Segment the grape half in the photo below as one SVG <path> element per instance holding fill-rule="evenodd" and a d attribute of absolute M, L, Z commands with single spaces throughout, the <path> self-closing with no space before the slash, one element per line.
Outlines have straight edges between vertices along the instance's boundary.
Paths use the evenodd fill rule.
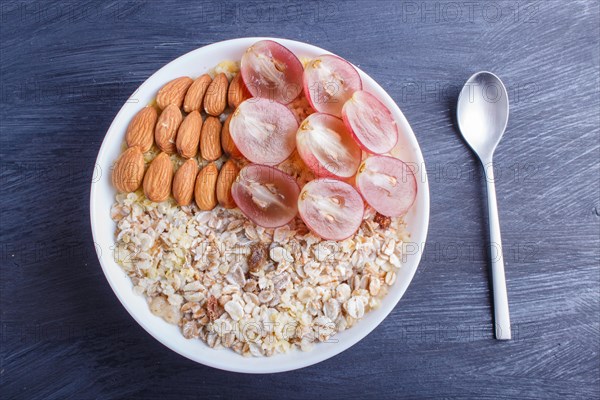
<path fill-rule="evenodd" d="M 373 95 L 365 91 L 357 91 L 352 96 L 344 105 L 342 111 L 342 117 L 344 122 L 352 133 L 355 139 L 358 143 L 365 151 L 376 154 L 382 154 L 391 151 L 398 141 L 398 129 L 394 119 L 388 108 Z"/>
<path fill-rule="evenodd" d="M 397 158 L 386 156 L 371 156 L 364 161 L 359 168 L 356 178 L 356 183 L 359 190 L 368 204 L 381 214 L 391 217 L 396 217 L 404 215 L 410 208 L 414 202 L 417 194 L 417 184 L 415 176 L 409 166 Z"/>
<path fill-rule="evenodd" d="M 344 104 L 352 95 L 356 91 L 362 89 L 362 82 L 359 74 L 356 70 L 350 63 L 343 59 L 334 55 L 325 54 L 315 58 L 308 62 L 304 71 L 303 79 L 304 87 L 304 92 L 312 107 L 319 112 L 331 114 L 340 117 L 342 113 L 342 108 Z"/>
<path fill-rule="evenodd" d="M 249 164 L 240 171 L 231 189 L 232 196 L 236 204 L 245 216 L 258 225 L 268 228 L 278 227 L 287 224 L 297 215 L 297 201 L 300 189 L 295 179 L 278 169 L 268 166 L 256 164 Z"/>
<path fill-rule="evenodd" d="M 295 134 L 298 128 L 298 123 L 294 114 L 284 105 L 262 98 L 251 98 L 241 103 L 233 114 L 229 126 L 230 135 L 238 149 L 247 159 L 255 163 L 272 165 L 280 163 L 289 157 L 295 148 L 296 144 Z"/>
<path fill-rule="evenodd" d="M 254 97 L 266 98 L 283 104 L 287 104 L 294 100 L 302 91 L 303 66 L 297 57 L 288 49 L 279 43 L 269 40 L 264 40 L 255 43 L 247 49 L 241 60 L 241 72 L 244 83 Z"/>
<path fill-rule="evenodd" d="M 360 163 L 362 153 L 345 126 L 342 120 L 331 115 L 320 113 L 315 113 L 306 118 L 301 124 L 296 135 L 296 142 L 299 154 L 307 166 L 318 176 L 331 176 L 345 178 L 353 176 L 356 172 Z"/>
<path fill-rule="evenodd" d="M 308 183 L 303 187 L 298 200 L 298 208 L 300 216 L 310 230 L 322 238 L 329 240 L 343 240 L 354 234 L 359 228 L 364 216 L 364 202 L 358 192 L 350 185 L 344 182 L 329 178 L 321 178 Z"/>

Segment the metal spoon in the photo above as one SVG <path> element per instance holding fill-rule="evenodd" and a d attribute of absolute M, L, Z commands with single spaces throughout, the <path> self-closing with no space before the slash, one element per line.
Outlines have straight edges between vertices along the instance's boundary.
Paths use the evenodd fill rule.
<path fill-rule="evenodd" d="M 496 75 L 486 71 L 476 73 L 467 81 L 458 98 L 457 113 L 458 126 L 465 140 L 479 158 L 483 166 L 487 184 L 489 222 L 495 321 L 495 335 L 498 340 L 511 340 L 511 333 L 509 312 L 501 241 L 501 237 L 495 189 L 493 165 L 493 154 L 506 129 L 509 113 L 509 103 L 507 91 L 503 83 Z"/>

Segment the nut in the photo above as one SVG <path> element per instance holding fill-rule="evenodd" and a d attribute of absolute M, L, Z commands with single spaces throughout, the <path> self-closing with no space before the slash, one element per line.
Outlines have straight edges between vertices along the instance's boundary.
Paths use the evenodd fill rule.
<path fill-rule="evenodd" d="M 212 321 L 216 320 L 220 315 L 220 312 L 218 302 L 215 296 L 211 295 L 207 300 L 206 305 L 206 312 L 210 319 Z"/>
<path fill-rule="evenodd" d="M 157 155 L 150 164 L 144 178 L 143 185 L 144 193 L 148 199 L 154 202 L 160 202 L 164 201 L 169 197 L 171 190 L 171 186 L 173 175 L 173 167 L 169 155 L 163 152 Z"/>
<path fill-rule="evenodd" d="M 218 176 L 216 188 L 216 193 L 218 202 L 222 207 L 230 209 L 236 207 L 236 204 L 232 196 L 231 191 L 232 185 L 236 178 L 239 172 L 238 168 L 232 160 L 228 160 L 222 167 Z"/>
<path fill-rule="evenodd" d="M 191 203 L 194 193 L 195 180 L 198 173 L 198 165 L 195 159 L 191 158 L 181 165 L 179 169 L 176 172 L 173 181 L 173 197 L 180 206 L 186 206 Z"/>
<path fill-rule="evenodd" d="M 175 143 L 176 139 L 177 131 L 183 119 L 181 112 L 176 105 L 169 105 L 163 110 L 158 119 L 154 133 L 156 144 L 162 151 L 168 154 L 172 154 L 176 152 L 176 147 Z"/>
<path fill-rule="evenodd" d="M 113 186 L 120 192 L 132 192 L 137 190 L 141 185 L 144 174 L 144 157 L 139 147 L 135 146 L 129 148 L 124 152 L 120 156 L 116 162 L 113 169 L 112 180 Z"/>
<path fill-rule="evenodd" d="M 250 253 L 247 260 L 248 266 L 248 271 L 251 273 L 256 273 L 263 269 L 267 263 L 268 259 L 268 254 L 269 252 L 267 246 L 259 243 L 260 244 L 255 244 L 250 247 Z"/>
<path fill-rule="evenodd" d="M 388 229 L 391 223 L 391 218 L 383 215 L 377 212 L 375 216 L 374 217 L 374 222 L 378 224 L 381 229 Z"/>
<path fill-rule="evenodd" d="M 223 124 L 221 135 L 221 142 L 222 148 L 225 153 L 231 157 L 236 158 L 241 158 L 242 154 L 237 147 L 231 136 L 229 129 L 231 118 L 232 120 L 233 112 L 227 118 Z"/>
<path fill-rule="evenodd" d="M 160 109 L 164 109 L 170 105 L 174 105 L 178 108 L 180 108 L 182 104 L 187 91 L 193 81 L 190 77 L 179 77 L 165 84 L 159 91 L 156 98 L 156 102 Z"/>
<path fill-rule="evenodd" d="M 134 116 L 129 125 L 126 132 L 126 142 L 129 147 L 138 146 L 142 152 L 148 151 L 152 146 L 154 139 L 153 135 L 158 115 L 157 110 L 153 107 L 149 106 L 142 109 Z"/>
<path fill-rule="evenodd" d="M 220 139 L 221 131 L 221 121 L 216 117 L 208 116 L 203 124 L 200 139 L 200 150 L 202 158 L 208 161 L 214 161 L 220 158 L 222 154 Z"/>
<path fill-rule="evenodd" d="M 211 162 L 200 171 L 196 179 L 194 193 L 196 205 L 203 211 L 209 211 L 216 207 L 217 203 L 216 194 L 216 186 L 218 175 L 218 170 L 215 164 Z"/>
<path fill-rule="evenodd" d="M 188 89 L 183 104 L 183 108 L 185 112 L 200 111 L 202 107 L 203 100 L 206 92 L 212 81 L 212 78 L 208 74 L 204 74 L 196 79 L 191 85 Z"/>
<path fill-rule="evenodd" d="M 229 86 L 228 93 L 228 105 L 232 108 L 236 108 L 242 102 L 247 99 L 251 97 L 251 95 L 246 86 L 242 78 L 241 73 L 238 73 L 232 80 Z"/>
<path fill-rule="evenodd" d="M 176 146 L 180 155 L 185 158 L 191 158 L 196 156 L 198 148 L 200 135 L 203 122 L 201 115 L 198 111 L 193 111 L 187 115 L 179 127 L 176 139 Z"/>
<path fill-rule="evenodd" d="M 206 92 L 204 100 L 204 108 L 206 113 L 215 116 L 219 116 L 225 109 L 227 105 L 227 92 L 229 83 L 225 74 L 220 72 L 213 80 Z"/>

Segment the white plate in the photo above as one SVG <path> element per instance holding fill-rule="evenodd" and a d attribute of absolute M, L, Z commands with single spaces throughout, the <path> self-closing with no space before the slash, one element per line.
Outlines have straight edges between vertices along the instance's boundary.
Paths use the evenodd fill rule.
<path fill-rule="evenodd" d="M 156 339 L 174 351 L 192 360 L 218 369 L 247 373 L 265 373 L 280 372 L 305 367 L 327 359 L 345 350 L 359 341 L 376 328 L 392 310 L 404 294 L 418 266 L 426 239 L 429 216 L 429 190 L 423 158 L 415 136 L 405 117 L 389 95 L 368 75 L 359 70 L 365 89 L 377 96 L 392 111 L 402 134 L 394 154 L 415 167 L 418 183 L 418 195 L 415 203 L 405 218 L 412 243 L 404 257 L 405 263 L 398 273 L 396 282 L 382 302 L 381 307 L 370 312 L 353 327 L 333 337 L 329 343 L 319 343 L 309 352 L 294 351 L 289 353 L 270 357 L 250 358 L 243 357 L 229 350 L 215 350 L 208 347 L 200 340 L 187 340 L 181 335 L 179 327 L 167 323 L 151 313 L 144 297 L 133 294 L 131 280 L 114 261 L 113 254 L 116 225 L 110 218 L 110 209 L 114 201 L 115 191 L 111 184 L 110 174 L 112 165 L 120 153 L 126 128 L 134 115 L 142 106 L 151 102 L 160 88 L 171 79 L 181 76 L 200 76 L 223 60 L 239 60 L 246 49 L 255 42 L 266 38 L 242 38 L 215 43 L 190 52 L 164 66 L 143 83 L 120 110 L 107 132 L 97 158 L 94 178 L 91 186 L 90 203 L 91 226 L 100 264 L 109 283 L 122 304 L 136 321 Z M 311 57 L 330 52 L 311 45 L 295 41 L 269 38 L 284 45 L 300 57 Z"/>

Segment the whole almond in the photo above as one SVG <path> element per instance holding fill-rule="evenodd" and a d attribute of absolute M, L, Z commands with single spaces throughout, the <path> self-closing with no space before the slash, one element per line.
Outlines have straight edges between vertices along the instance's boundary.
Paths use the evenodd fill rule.
<path fill-rule="evenodd" d="M 220 158 L 222 154 L 220 139 L 222 126 L 220 120 L 216 117 L 208 116 L 203 124 L 200 139 L 200 150 L 202 158 L 208 161 L 214 161 Z"/>
<path fill-rule="evenodd" d="M 229 82 L 225 74 L 220 72 L 213 80 L 206 92 L 204 100 L 204 108 L 206 113 L 213 116 L 219 116 L 225 109 L 227 105 L 227 94 Z"/>
<path fill-rule="evenodd" d="M 158 118 L 154 133 L 154 137 L 157 145 L 162 151 L 168 154 L 172 154 L 176 152 L 176 139 L 177 131 L 182 121 L 183 117 L 179 108 L 175 105 L 168 105 L 162 112 Z"/>
<path fill-rule="evenodd" d="M 153 107 L 149 106 L 142 109 L 134 116 L 129 125 L 126 132 L 126 142 L 129 147 L 138 146 L 143 153 L 151 149 L 154 139 L 154 129 L 158 116 L 157 110 Z"/>
<path fill-rule="evenodd" d="M 187 115 L 179 127 L 176 139 L 176 146 L 180 155 L 185 158 L 191 158 L 196 156 L 198 148 L 201 131 L 203 123 L 202 117 L 198 111 L 193 111 Z"/>
<path fill-rule="evenodd" d="M 242 102 L 247 99 L 251 97 L 251 95 L 246 86 L 242 78 L 241 73 L 238 73 L 232 80 L 229 86 L 228 93 L 228 104 L 230 108 L 235 108 Z"/>
<path fill-rule="evenodd" d="M 167 200 L 171 192 L 171 187 L 173 176 L 173 167 L 169 155 L 163 152 L 157 155 L 152 161 L 144 177 L 143 185 L 144 193 L 148 199 L 154 202 L 161 202 Z"/>
<path fill-rule="evenodd" d="M 223 124 L 221 135 L 221 145 L 224 152 L 229 156 L 235 158 L 240 158 L 242 155 L 232 138 L 229 129 L 230 123 L 233 113 L 227 117 L 227 118 Z"/>
<path fill-rule="evenodd" d="M 184 99 L 183 108 L 185 112 L 198 111 L 202 110 L 202 105 L 205 94 L 213 79 L 208 74 L 204 74 L 196 79 L 188 89 L 187 93 Z"/>
<path fill-rule="evenodd" d="M 140 148 L 136 146 L 129 148 L 122 153 L 116 162 L 113 169 L 112 180 L 113 186 L 120 192 L 135 192 L 140 186 L 144 176 L 144 159 L 143 154 Z"/>
<path fill-rule="evenodd" d="M 240 171 L 234 161 L 229 159 L 222 167 L 219 173 L 216 188 L 216 192 L 218 203 L 225 208 L 235 208 L 236 205 L 231 193 L 232 185 Z"/>
<path fill-rule="evenodd" d="M 206 211 L 212 210 L 217 205 L 216 190 L 216 185 L 218 177 L 218 170 L 215 163 L 211 162 L 200 171 L 196 179 L 194 194 L 196 204 L 201 210 Z"/>
<path fill-rule="evenodd" d="M 180 206 L 186 206 L 190 204 L 193 198 L 196 178 L 198 171 L 198 165 L 195 159 L 191 158 L 182 164 L 176 172 L 173 181 L 173 197 Z"/>
<path fill-rule="evenodd" d="M 156 102 L 159 107 L 163 109 L 170 105 L 174 105 L 181 109 L 181 107 L 185 96 L 188 89 L 193 82 L 193 80 L 189 77 L 179 77 L 165 84 L 159 91 L 156 98 Z"/>

